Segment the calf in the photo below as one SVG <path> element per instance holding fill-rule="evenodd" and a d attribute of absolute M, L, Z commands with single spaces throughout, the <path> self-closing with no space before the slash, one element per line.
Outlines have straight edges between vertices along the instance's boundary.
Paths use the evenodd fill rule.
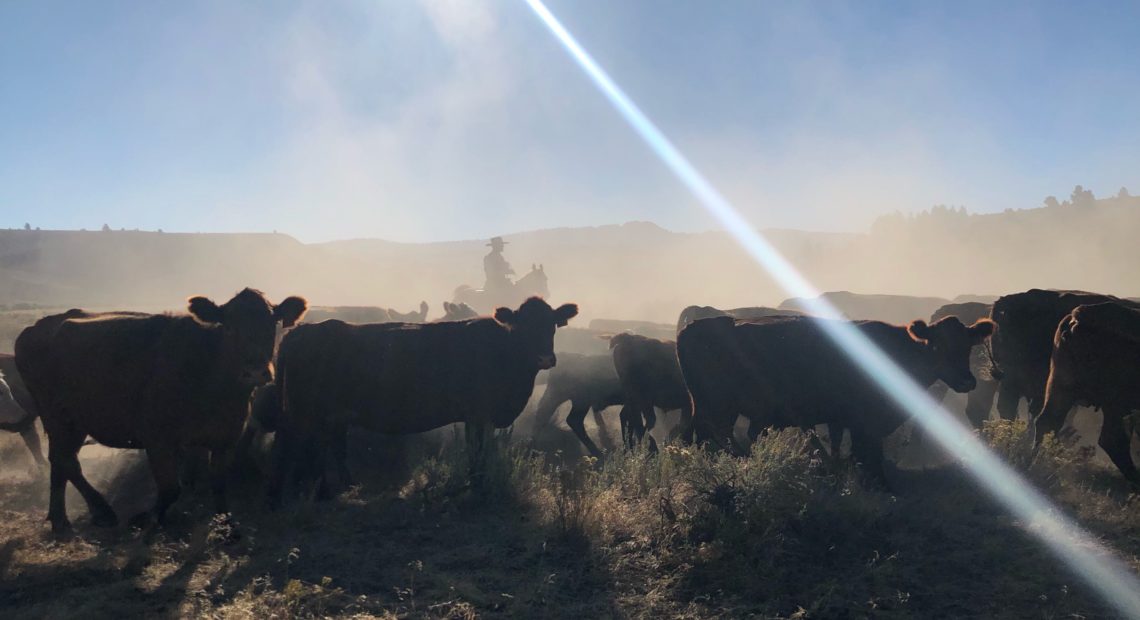
<path fill-rule="evenodd" d="M 882 440 L 909 418 L 867 376 L 861 367 L 833 343 L 820 326 L 825 319 L 801 317 L 773 317 L 752 322 L 735 322 L 730 316 L 698 320 L 681 331 L 678 341 L 678 355 L 684 378 L 692 395 L 694 424 L 698 442 L 713 441 L 729 448 L 733 424 L 740 414 L 748 418 L 751 426 L 786 428 L 828 424 L 832 427 L 851 430 L 853 455 L 863 463 L 870 475 L 882 478 Z M 929 325 L 919 319 L 905 328 L 871 320 L 853 324 L 923 388 L 941 379 L 957 392 L 968 392 L 977 385 L 969 366 L 970 349 L 988 338 L 994 325 L 984 318 L 968 328 L 953 316 Z"/>
<path fill-rule="evenodd" d="M 604 425 L 600 413 L 608 407 L 624 403 L 622 387 L 611 355 L 584 355 L 560 352 L 557 366 L 549 371 L 546 377 L 546 389 L 536 408 L 536 434 L 548 426 L 555 411 L 563 402 L 571 401 L 571 410 L 566 419 L 566 423 L 594 457 L 602 458 L 602 453 L 586 433 L 584 422 L 587 413 L 592 410 L 598 425 L 604 431 Z"/>
<path fill-rule="evenodd" d="M 228 453 L 238 439 L 248 413 L 250 393 L 257 386 L 272 380 L 276 324 L 289 327 L 305 313 L 306 300 L 291 296 L 275 307 L 258 291 L 246 288 L 221 307 L 203 296 L 189 299 L 189 315 L 95 314 L 77 310 L 44 318 L 21 333 L 15 343 L 16 363 L 37 406 L 49 441 L 51 488 L 48 518 L 57 534 L 70 528 L 63 497 L 66 483 L 71 482 L 86 500 L 94 525 L 113 526 L 118 520 L 108 503 L 83 476 L 77 456 L 87 435 L 108 447 L 145 449 L 158 492 L 151 516 L 161 524 L 167 509 L 181 493 L 178 475 L 180 455 L 185 448 L 200 447 L 210 449 L 211 484 L 217 512 L 226 513 L 225 474 Z"/>

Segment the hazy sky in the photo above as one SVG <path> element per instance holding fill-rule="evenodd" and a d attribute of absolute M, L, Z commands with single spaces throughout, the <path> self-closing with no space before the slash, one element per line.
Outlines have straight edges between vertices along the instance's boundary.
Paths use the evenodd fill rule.
<path fill-rule="evenodd" d="M 528 229 L 652 220 L 674 230 L 702 230 L 713 225 L 611 110 L 521 1 L 315 1 L 75 2 L 11 0 L 0 3 L 0 227 L 95 228 L 101 226 L 192 231 L 279 230 L 309 241 L 356 237 L 416 240 L 471 238 Z M 1140 4 L 1133 2 L 789 2 L 550 0 L 549 6 L 625 89 L 758 226 L 863 231 L 877 214 L 947 202 L 981 212 L 1035 206 L 1049 193 L 1064 197 L 1079 182 L 1104 197 L 1125 185 L 1140 194 Z"/>

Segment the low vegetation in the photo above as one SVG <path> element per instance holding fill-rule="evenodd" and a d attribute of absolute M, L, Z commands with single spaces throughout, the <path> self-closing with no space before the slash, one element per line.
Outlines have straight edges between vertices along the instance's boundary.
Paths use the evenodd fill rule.
<path fill-rule="evenodd" d="M 163 531 L 98 530 L 79 517 L 74 538 L 55 542 L 43 521 L 47 483 L 24 473 L 18 444 L 3 437 L 4 476 L 0 481 L 0 614 L 6 617 L 203 616 L 226 618 L 390 617 L 429 618 L 520 617 L 1025 617 L 1064 618 L 1109 616 L 1111 612 L 1005 513 L 979 494 L 956 467 L 896 471 L 889 491 L 863 486 L 858 471 L 835 471 L 800 431 L 781 431 L 760 439 L 747 459 L 671 445 L 655 455 L 641 451 L 613 453 L 603 462 L 573 454 L 535 451 L 527 442 L 501 435 L 482 475 L 472 480 L 461 441 L 367 439 L 353 446 L 353 460 L 364 481 L 323 504 L 296 497 L 277 513 L 264 511 L 256 484 L 239 494 L 233 522 L 209 518 L 207 492 L 192 493 L 178 504 L 173 524 Z M 1053 441 L 1034 457 L 1023 440 L 1024 424 L 1001 422 L 986 426 L 984 440 L 1136 569 L 1140 523 L 1124 483 L 1086 450 L 1069 449 Z M 149 484 L 141 455 L 128 452 L 84 460 L 119 512 L 147 505 Z"/>

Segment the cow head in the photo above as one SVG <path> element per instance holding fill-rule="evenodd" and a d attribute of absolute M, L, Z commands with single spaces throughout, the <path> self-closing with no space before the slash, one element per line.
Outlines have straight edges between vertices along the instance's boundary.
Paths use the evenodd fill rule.
<path fill-rule="evenodd" d="M 557 362 L 553 349 L 553 341 L 556 328 L 566 326 L 569 320 L 578 314 L 577 304 L 565 304 L 555 309 L 538 297 L 531 297 L 522 304 L 517 311 L 502 306 L 496 310 L 494 318 L 509 328 L 512 342 L 528 365 L 532 365 L 537 371 L 553 368 Z"/>
<path fill-rule="evenodd" d="M 246 288 L 220 307 L 207 297 L 197 296 L 189 299 L 189 312 L 199 323 L 219 325 L 222 333 L 221 363 L 237 372 L 240 382 L 251 387 L 271 382 L 274 374 L 273 363 L 276 329 L 278 323 L 287 328 L 296 323 L 304 314 L 307 309 L 307 300 L 299 297 L 288 297 L 276 306 L 269 302 L 262 293 L 254 289 Z"/>
<path fill-rule="evenodd" d="M 963 393 L 973 390 L 977 382 L 970 370 L 970 356 L 973 346 L 981 344 L 993 333 L 994 323 L 987 319 L 980 319 L 968 328 L 956 316 L 950 316 L 928 325 L 925 321 L 917 320 L 910 324 L 908 331 L 912 338 L 922 344 L 930 362 L 934 378 L 942 380 L 953 390 Z"/>

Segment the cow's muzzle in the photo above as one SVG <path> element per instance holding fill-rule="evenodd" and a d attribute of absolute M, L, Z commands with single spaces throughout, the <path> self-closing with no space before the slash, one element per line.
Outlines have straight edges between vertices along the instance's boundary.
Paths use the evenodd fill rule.
<path fill-rule="evenodd" d="M 541 370 L 547 370 L 555 367 L 557 359 L 554 353 L 547 355 L 542 355 L 538 357 L 538 368 Z"/>

